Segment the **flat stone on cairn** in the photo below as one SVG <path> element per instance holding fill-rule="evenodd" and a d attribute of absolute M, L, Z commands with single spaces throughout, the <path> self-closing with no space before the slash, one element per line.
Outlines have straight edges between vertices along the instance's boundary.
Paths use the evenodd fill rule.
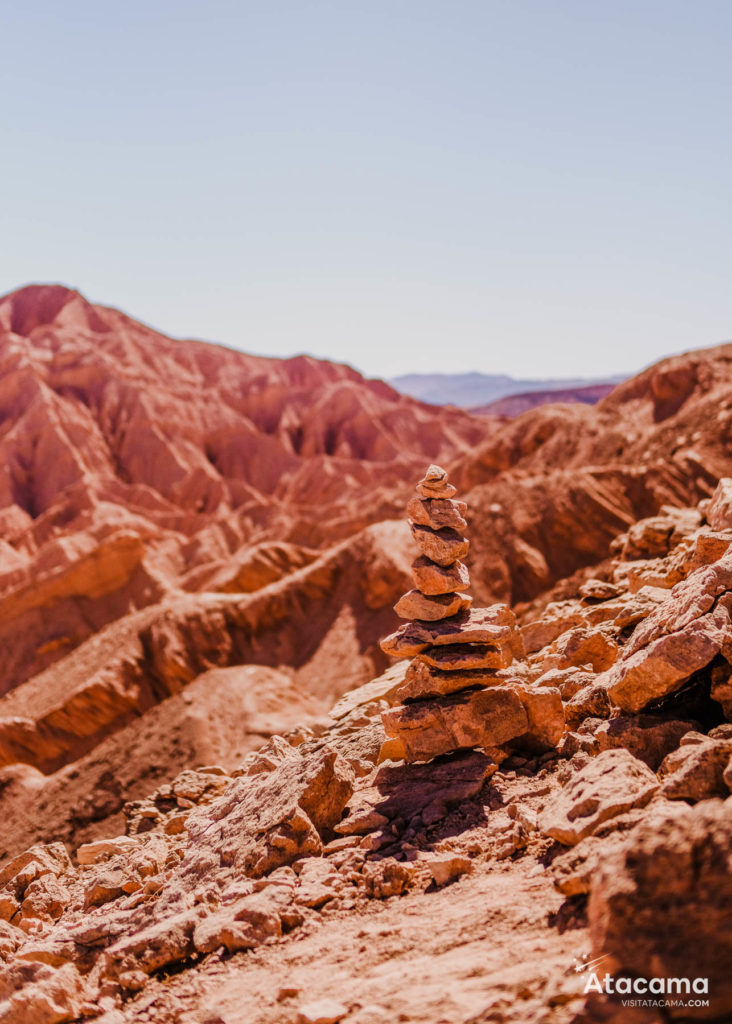
<path fill-rule="evenodd" d="M 380 645 L 384 653 L 394 658 L 412 658 L 431 647 L 457 643 L 493 643 L 500 646 L 510 645 L 514 657 L 524 658 L 522 638 L 517 628 L 515 616 L 506 605 L 494 605 L 484 609 L 473 608 L 462 614 L 432 623 L 417 621 L 406 623 L 383 640 Z"/>
<path fill-rule="evenodd" d="M 395 606 L 395 610 L 400 617 L 413 620 L 432 621 L 443 619 L 469 607 L 472 598 L 456 593 L 444 593 L 432 596 L 426 595 L 415 588 L 403 596 Z"/>
<path fill-rule="evenodd" d="M 407 509 L 407 515 L 412 522 L 419 525 L 427 526 L 435 530 L 443 528 L 452 528 L 459 531 L 467 529 L 467 523 L 464 517 L 467 510 L 467 503 L 446 499 L 426 499 L 415 498 L 410 500 Z"/>
<path fill-rule="evenodd" d="M 448 566 L 437 565 L 424 555 L 414 561 L 411 568 L 413 579 L 418 590 L 425 595 L 440 595 L 467 589 L 470 584 L 468 568 L 459 560 Z"/>
<path fill-rule="evenodd" d="M 411 523 L 412 533 L 426 558 L 441 567 L 451 566 L 466 555 L 469 547 L 469 541 L 456 530 L 448 527 L 435 530 L 430 527 Z"/>
<path fill-rule="evenodd" d="M 517 676 L 507 671 L 515 659 L 525 660 L 525 651 L 514 613 L 504 604 L 478 609 L 471 607 L 471 598 L 462 592 L 470 586 L 468 567 L 461 561 L 470 546 L 465 536 L 467 504 L 453 499 L 457 489 L 448 482 L 446 470 L 432 465 L 417 486 L 418 497 L 408 502 L 407 511 L 412 532 L 423 554 L 411 564 L 415 588 L 402 597 L 395 607 L 398 616 L 409 620 L 381 642 L 381 649 L 392 658 L 412 658 L 403 683 L 393 695 L 393 700 L 403 702 L 383 712 L 382 721 L 388 738 L 383 756 L 402 757 L 407 761 L 426 761 L 452 751 L 474 747 L 495 747 L 519 739 L 526 749 L 547 750 L 560 739 L 565 723 L 559 691 L 536 694 Z"/>

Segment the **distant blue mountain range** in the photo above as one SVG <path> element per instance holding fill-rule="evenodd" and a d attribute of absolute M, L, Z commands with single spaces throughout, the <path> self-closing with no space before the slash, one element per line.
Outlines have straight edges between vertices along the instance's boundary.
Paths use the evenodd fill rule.
<path fill-rule="evenodd" d="M 488 405 L 507 396 L 538 392 L 567 391 L 599 385 L 615 385 L 626 379 L 626 375 L 589 379 L 578 378 L 556 379 L 518 379 L 505 375 L 490 375 L 477 372 L 460 374 L 405 374 L 389 380 L 390 385 L 400 392 L 429 403 L 443 405 L 450 404 L 465 408 L 474 408 Z"/>

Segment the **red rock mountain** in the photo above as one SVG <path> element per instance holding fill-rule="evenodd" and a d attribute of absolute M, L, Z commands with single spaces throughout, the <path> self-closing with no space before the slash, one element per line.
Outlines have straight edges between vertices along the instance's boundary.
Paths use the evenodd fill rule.
<path fill-rule="evenodd" d="M 509 1024 L 627 1024 L 627 1006 L 584 992 L 572 958 L 636 976 L 710 976 L 711 1005 L 665 1011 L 662 1020 L 730 1020 L 732 928 L 732 479 L 732 428 L 732 345 L 666 360 L 616 389 L 596 405 L 545 405 L 508 422 L 414 402 L 346 367 L 310 359 L 260 359 L 199 342 L 173 341 L 66 288 L 32 286 L 0 300 L 0 812 L 0 1023 L 69 1024 L 73 1021 L 278 1024 L 502 1021 Z M 444 462 L 467 505 L 472 611 L 397 629 L 393 604 L 409 587 L 414 547 L 403 513 L 414 482 L 430 462 Z M 439 549 L 465 550 L 465 537 L 421 525 L 429 574 L 467 572 Z M 392 668 L 378 642 L 388 634 L 410 651 Z M 420 614 L 447 598 L 424 589 L 406 599 Z M 426 493 L 455 491 L 433 468 Z M 659 1024 L 661 1017 L 641 1009 L 633 1022 Z"/>
<path fill-rule="evenodd" d="M 732 469 L 732 347 L 726 347 L 665 361 L 615 390 L 596 406 L 562 405 L 540 407 L 508 423 L 419 403 L 348 368 L 303 356 L 286 360 L 254 357 L 205 343 L 171 340 L 115 310 L 90 304 L 77 292 L 58 286 L 29 286 L 0 300 L 0 441 L 3 456 L 0 489 L 0 693 L 0 760 L 19 793 L 42 783 L 46 793 L 65 793 L 55 834 L 94 828 L 157 777 L 198 759 L 231 762 L 285 724 L 318 716 L 340 695 L 387 667 L 377 642 L 393 625 L 392 606 L 407 582 L 411 543 L 402 513 L 413 481 L 430 461 L 446 463 L 471 504 L 471 578 L 476 599 L 539 603 L 556 581 L 603 561 L 616 534 L 666 504 L 692 504 L 710 493 L 717 478 Z M 75 789 L 62 774 L 77 771 L 87 810 L 71 812 Z M 220 699 L 229 702 L 236 725 L 229 732 L 216 723 Z M 131 745 L 136 751 L 134 764 L 120 768 Z"/>
<path fill-rule="evenodd" d="M 487 435 L 485 420 L 427 406 L 343 366 L 308 358 L 265 359 L 198 342 L 172 340 L 114 310 L 90 304 L 79 293 L 59 286 L 29 286 L 0 300 L 0 640 L 4 653 L 0 675 L 0 765 L 28 764 L 47 773 L 77 759 L 210 669 L 253 664 L 270 672 L 222 680 L 238 725 L 226 741 L 237 757 L 286 722 L 313 714 L 387 664 L 377 645 L 408 571 L 406 526 L 400 522 L 404 484 L 432 460 L 452 462 Z M 194 759 L 221 759 L 222 751 L 210 693 L 204 687 L 200 706 L 182 705 L 177 727 L 161 719 L 134 764 L 134 778 Z M 117 779 L 113 798 L 105 793 L 86 815 L 91 821 L 122 805 Z"/>
<path fill-rule="evenodd" d="M 732 344 L 666 359 L 619 386 L 596 405 L 546 405 L 529 412 L 491 431 L 489 437 L 457 462 L 451 473 L 471 504 L 473 537 L 471 556 L 482 568 L 475 588 L 482 601 L 494 597 L 519 602 L 533 599 L 556 581 L 607 556 L 612 538 L 635 520 L 654 514 L 664 505 L 690 505 L 710 495 L 718 479 L 732 470 Z"/>
<path fill-rule="evenodd" d="M 0 691 L 8 690 L 57 659 L 107 623 L 168 596 L 192 591 L 249 592 L 311 563 L 318 550 L 352 536 L 368 524 L 399 514 L 401 482 L 432 459 L 454 460 L 487 434 L 484 423 L 466 414 L 449 415 L 401 396 L 380 381 L 367 381 L 350 368 L 304 357 L 285 360 L 258 358 L 203 343 L 173 341 L 111 309 L 92 305 L 76 292 L 56 286 L 30 286 L 0 300 L 0 444 L 3 458 L 0 485 L 0 586 L 4 611 L 2 631 L 16 639 L 0 673 Z"/>

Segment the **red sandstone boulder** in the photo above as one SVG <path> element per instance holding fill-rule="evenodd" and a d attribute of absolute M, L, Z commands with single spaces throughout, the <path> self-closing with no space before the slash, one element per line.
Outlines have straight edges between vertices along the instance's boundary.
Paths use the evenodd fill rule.
<path fill-rule="evenodd" d="M 709 1006 L 694 1006 L 692 997 L 687 1006 L 675 1006 L 671 999 L 669 1012 L 672 1019 L 695 1020 L 722 1020 L 732 1014 L 732 979 L 727 965 L 732 961 L 732 876 L 729 853 L 732 843 L 732 801 L 707 800 L 692 808 L 664 809 L 637 825 L 626 840 L 600 860 L 592 877 L 588 910 L 593 955 L 607 957 L 602 970 L 622 969 L 643 978 L 708 978 L 708 996 L 697 996 L 699 1003 L 708 1000 Z"/>
<path fill-rule="evenodd" d="M 219 864 L 252 876 L 262 875 L 301 856 L 317 853 L 322 849 L 321 836 L 329 834 L 340 819 L 344 808 L 353 790 L 354 775 L 351 767 L 335 753 L 327 749 L 305 759 L 295 753 L 273 773 L 258 774 L 235 781 L 224 796 L 189 818 L 187 828 L 191 841 L 188 855 L 182 866 L 184 874 L 189 862 L 192 870 L 202 854 L 210 854 Z"/>
<path fill-rule="evenodd" d="M 648 767 L 623 748 L 605 751 L 594 758 L 567 781 L 559 794 L 549 801 L 541 816 L 540 826 L 543 833 L 567 845 L 573 845 L 594 832 L 602 823 L 635 807 L 641 807 L 648 803 L 659 788 L 658 780 Z"/>

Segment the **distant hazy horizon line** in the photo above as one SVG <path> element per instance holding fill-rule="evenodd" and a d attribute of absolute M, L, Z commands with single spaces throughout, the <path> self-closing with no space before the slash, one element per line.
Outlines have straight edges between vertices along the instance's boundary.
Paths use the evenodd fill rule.
<path fill-rule="evenodd" d="M 499 371 L 494 372 L 474 368 L 449 372 L 442 370 L 423 369 L 395 374 L 388 373 L 373 373 L 363 368 L 351 359 L 305 350 L 295 350 L 288 354 L 275 354 L 254 350 L 232 341 L 218 340 L 198 335 L 186 335 L 157 326 L 146 319 L 110 302 L 90 299 L 81 288 L 58 280 L 52 281 L 31 280 L 3 292 L 0 296 L 0 302 L 28 288 L 60 287 L 76 294 L 88 304 L 117 312 L 151 330 L 173 340 L 184 342 L 188 341 L 218 346 L 256 358 L 282 360 L 296 359 L 304 357 L 349 367 L 366 379 L 379 380 L 392 384 L 440 378 L 454 382 L 484 379 L 514 383 L 555 387 L 579 387 L 596 384 L 619 384 L 645 371 L 663 360 L 730 344 L 730 340 L 726 339 L 666 353 L 635 369 L 623 372 L 569 376 L 525 376 Z"/>

